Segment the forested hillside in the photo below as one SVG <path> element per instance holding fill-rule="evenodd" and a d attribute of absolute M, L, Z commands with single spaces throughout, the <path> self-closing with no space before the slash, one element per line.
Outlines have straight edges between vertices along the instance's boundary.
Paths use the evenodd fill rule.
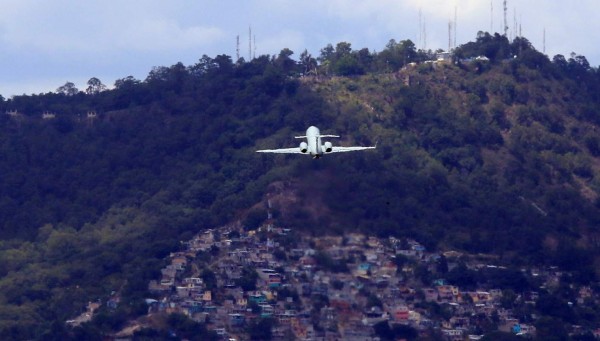
<path fill-rule="evenodd" d="M 475 41 L 458 47 L 451 61 L 429 62 L 435 58 L 432 52 L 417 51 L 411 41 L 391 41 L 380 53 L 353 49 L 345 42 L 323 48 L 317 59 L 304 52 L 296 61 L 288 48 L 276 56 L 262 56 L 249 61 L 232 61 L 229 56 L 203 57 L 196 64 L 154 68 L 143 81 L 128 77 L 116 81 L 114 90 L 107 90 L 94 78 L 84 93 L 69 83 L 52 93 L 1 99 L 0 127 L 0 339 L 46 338 L 59 335 L 81 338 L 120 328 L 127 317 L 146 312 L 147 281 L 156 277 L 165 256 L 198 231 L 240 219 L 249 225 L 260 224 L 263 211 L 258 208 L 268 192 L 275 199 L 279 224 L 315 233 L 343 233 L 354 229 L 383 236 L 411 237 L 433 248 L 497 254 L 504 263 L 555 264 L 575 273 L 582 284 L 597 278 L 600 208 L 600 72 L 580 56 L 546 58 L 521 37 L 510 42 L 503 36 L 480 33 Z M 318 125 L 324 133 L 342 134 L 341 144 L 378 144 L 375 151 L 330 155 L 316 161 L 303 156 L 260 155 L 253 152 L 260 148 L 293 147 L 308 125 Z M 121 292 L 122 303 L 116 312 L 101 313 L 94 322 L 67 333 L 63 322 L 81 311 L 88 301 L 105 297 L 113 291 Z M 43 112 L 55 114 L 55 118 L 42 119 Z"/>

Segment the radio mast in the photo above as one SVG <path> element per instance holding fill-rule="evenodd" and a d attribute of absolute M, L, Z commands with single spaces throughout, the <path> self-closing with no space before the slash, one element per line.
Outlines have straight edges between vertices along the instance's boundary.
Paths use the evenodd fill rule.
<path fill-rule="evenodd" d="M 422 13 L 421 8 L 419 8 L 419 19 L 418 26 L 419 24 L 418 31 L 418 45 L 420 45 L 422 49 Z"/>
<path fill-rule="evenodd" d="M 453 47 L 456 48 L 457 44 L 456 40 L 457 32 L 457 6 L 455 6 L 454 17 L 454 36 Z"/>
<path fill-rule="evenodd" d="M 426 26 L 426 22 L 424 19 L 423 28 L 423 50 L 426 50 L 427 46 L 427 35 Z"/>
<path fill-rule="evenodd" d="M 544 26 L 543 31 L 543 53 L 546 54 L 546 31 Z"/>
<path fill-rule="evenodd" d="M 493 0 L 491 0 L 490 3 L 490 8 L 491 12 L 490 19 L 490 34 L 492 34 L 494 33 L 493 24 Z"/>
<path fill-rule="evenodd" d="M 504 36 L 507 37 L 508 28 L 507 19 L 507 0 L 504 0 L 503 2 L 504 20 Z"/>
<path fill-rule="evenodd" d="M 448 53 L 451 49 L 451 45 L 452 41 L 451 36 L 452 38 L 452 22 L 450 19 L 448 22 Z"/>
<path fill-rule="evenodd" d="M 514 23 L 513 30 L 514 30 L 513 35 L 513 39 L 518 37 L 519 35 L 519 23 L 517 20 L 517 15 L 516 6 L 514 9 L 513 19 Z"/>
<path fill-rule="evenodd" d="M 249 47 L 248 54 L 249 61 L 252 60 L 252 35 L 251 26 L 249 26 L 249 32 L 248 49 Z"/>

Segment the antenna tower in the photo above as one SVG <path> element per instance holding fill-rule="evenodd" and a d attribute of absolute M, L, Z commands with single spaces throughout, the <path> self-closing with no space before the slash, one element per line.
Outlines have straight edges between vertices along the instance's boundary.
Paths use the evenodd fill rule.
<path fill-rule="evenodd" d="M 491 19 L 490 26 L 490 34 L 492 34 L 494 33 L 493 24 L 493 0 L 491 0 L 490 3 L 490 8 L 491 12 L 490 19 Z"/>
<path fill-rule="evenodd" d="M 521 37 L 522 37 L 522 28 L 521 21 L 522 23 L 521 18 L 519 24 L 519 29 L 518 36 Z"/>
<path fill-rule="evenodd" d="M 521 28 L 522 22 L 522 15 L 520 15 L 519 18 L 519 37 L 522 37 L 522 26 Z"/>
<path fill-rule="evenodd" d="M 516 7 L 514 8 L 513 19 L 514 23 L 513 30 L 514 30 L 513 34 L 513 38 L 517 38 L 519 36 L 519 32 L 518 27 L 519 29 L 519 24 L 517 20 L 517 14 Z"/>
<path fill-rule="evenodd" d="M 544 26 L 543 31 L 543 53 L 546 54 L 546 31 Z"/>
<path fill-rule="evenodd" d="M 508 28 L 507 19 L 507 0 L 504 0 L 503 2 L 504 20 L 504 36 L 507 37 Z"/>
<path fill-rule="evenodd" d="M 454 37 L 453 46 L 455 49 L 457 45 L 456 41 L 457 31 L 457 6 L 455 6 L 454 17 Z"/>
<path fill-rule="evenodd" d="M 419 16 L 418 39 L 418 45 L 421 45 L 422 48 L 422 26 L 422 12 L 420 7 L 419 9 Z"/>
<path fill-rule="evenodd" d="M 253 50 L 253 58 L 256 58 L 256 35 L 254 35 L 253 38 L 254 49 Z"/>
<path fill-rule="evenodd" d="M 240 59 L 240 42 L 239 35 L 237 35 L 236 40 L 236 61 Z"/>
<path fill-rule="evenodd" d="M 446 51 L 450 51 L 452 46 L 452 22 L 450 19 L 448 22 L 448 50 Z"/>
<path fill-rule="evenodd" d="M 424 19 L 423 28 L 423 50 L 426 50 L 427 46 L 427 35 L 426 26 L 426 22 Z"/>
<path fill-rule="evenodd" d="M 249 62 L 252 58 L 252 35 L 251 26 L 249 26 L 249 42 L 248 40 L 249 47 L 248 53 Z"/>

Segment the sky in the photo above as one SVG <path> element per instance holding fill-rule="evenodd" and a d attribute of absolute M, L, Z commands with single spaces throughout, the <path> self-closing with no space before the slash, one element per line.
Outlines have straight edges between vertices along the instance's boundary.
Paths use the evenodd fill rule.
<path fill-rule="evenodd" d="M 85 90 L 89 78 L 96 77 L 110 88 L 117 79 L 131 76 L 143 81 L 154 66 L 169 66 L 181 62 L 186 65 L 194 65 L 204 54 L 213 57 L 223 53 L 237 59 L 236 40 L 239 35 L 240 56 L 248 60 L 249 55 L 275 55 L 285 47 L 294 51 L 293 59 L 306 49 L 316 58 L 324 46 L 344 41 L 350 43 L 353 49 L 365 48 L 380 52 L 391 38 L 397 41 L 411 39 L 419 49 L 448 49 L 449 22 L 457 19 L 451 35 L 451 45 L 459 45 L 475 40 L 478 31 L 504 33 L 503 0 L 181 0 L 57 0 L 49 1 L 27 0 L 2 0 L 0 14 L 0 94 L 6 98 L 16 95 L 53 92 L 68 81 Z M 593 67 L 600 65 L 600 45 L 596 41 L 600 31 L 600 22 L 597 18 L 598 0 L 507 0 L 507 22 L 509 39 L 519 33 L 530 41 L 538 51 L 545 52 L 550 58 L 559 53 L 568 59 L 572 52 L 586 57 Z M 251 27 L 252 47 L 248 46 Z"/>

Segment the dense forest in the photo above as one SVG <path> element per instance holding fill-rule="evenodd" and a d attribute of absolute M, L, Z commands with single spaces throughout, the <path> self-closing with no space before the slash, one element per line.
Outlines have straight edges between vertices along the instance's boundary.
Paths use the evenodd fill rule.
<path fill-rule="evenodd" d="M 510 42 L 505 36 L 479 33 L 476 40 L 456 48 L 450 61 L 435 61 L 435 52 L 418 50 L 410 40 L 390 41 L 381 52 L 354 50 L 348 42 L 325 46 L 315 58 L 305 51 L 295 61 L 292 50 L 284 49 L 277 55 L 234 61 L 229 56 L 203 57 L 195 64 L 153 68 L 144 81 L 129 77 L 117 80 L 110 91 L 95 77 L 82 92 L 70 82 L 50 93 L 0 99 L 0 339 L 93 339 L 121 327 L 128 317 L 146 313 L 147 281 L 156 278 L 163 258 L 200 230 L 239 220 L 249 225 L 260 224 L 267 192 L 274 197 L 279 224 L 312 233 L 342 233 L 352 230 L 417 239 L 429 248 L 494 254 L 507 264 L 553 264 L 573 272 L 578 282 L 587 283 L 597 278 L 600 240 L 600 69 L 591 67 L 583 55 L 545 57 L 521 36 Z M 327 156 L 315 162 L 307 157 L 255 154 L 255 149 L 291 147 L 309 125 L 318 125 L 323 132 L 343 135 L 340 144 L 378 144 L 376 151 Z M 122 303 L 117 311 L 102 311 L 93 322 L 70 331 L 63 322 L 81 312 L 89 300 L 104 298 L 115 290 L 121 293 Z M 191 328 L 202 335 L 202 328 L 173 318 L 171 328 Z M 294 204 L 284 205 L 286 196 L 295 198 Z M 55 114 L 54 118 L 42 119 L 42 113 Z"/>

